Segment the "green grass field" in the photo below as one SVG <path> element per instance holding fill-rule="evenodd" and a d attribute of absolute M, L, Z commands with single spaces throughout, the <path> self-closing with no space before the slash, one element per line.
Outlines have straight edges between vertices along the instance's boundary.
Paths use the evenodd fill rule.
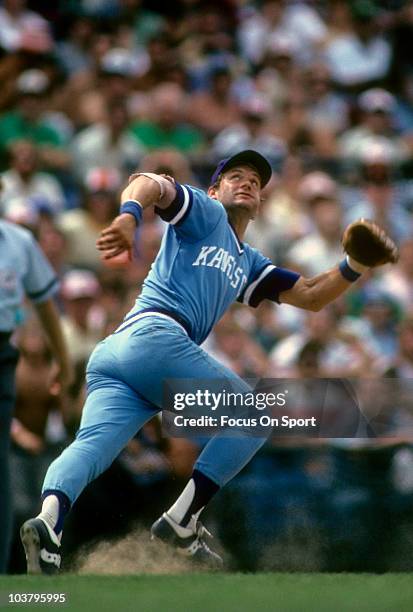
<path fill-rule="evenodd" d="M 197 574 L 175 575 L 95 576 L 66 574 L 56 577 L 0 576 L 0 610 L 49 608 L 90 612 L 131 612 L 265 612 L 348 612 L 411 612 L 413 608 L 413 580 L 411 574 L 387 574 L 383 575 L 355 574 L 282 574 L 278 573 L 244 574 Z M 68 604 L 11 605 L 7 603 L 9 592 L 66 593 Z"/>

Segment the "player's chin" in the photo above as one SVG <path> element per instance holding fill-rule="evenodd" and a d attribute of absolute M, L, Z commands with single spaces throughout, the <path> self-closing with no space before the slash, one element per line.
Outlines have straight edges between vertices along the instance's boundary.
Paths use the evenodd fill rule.
<path fill-rule="evenodd" d="M 234 206 L 238 208 L 242 208 L 249 211 L 252 211 L 256 209 L 258 204 L 255 198 L 253 198 L 249 196 L 239 196 L 234 199 Z"/>

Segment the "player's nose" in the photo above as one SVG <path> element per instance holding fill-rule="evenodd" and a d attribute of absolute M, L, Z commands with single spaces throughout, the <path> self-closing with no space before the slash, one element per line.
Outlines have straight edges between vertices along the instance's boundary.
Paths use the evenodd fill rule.
<path fill-rule="evenodd" d="M 251 179 L 247 177 L 243 177 L 240 181 L 239 186 L 244 189 L 246 188 L 251 191 L 252 189 L 252 179 Z"/>

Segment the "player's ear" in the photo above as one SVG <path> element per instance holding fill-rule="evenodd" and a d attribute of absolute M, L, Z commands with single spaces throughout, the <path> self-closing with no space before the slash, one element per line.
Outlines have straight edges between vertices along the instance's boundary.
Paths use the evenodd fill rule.
<path fill-rule="evenodd" d="M 215 186 L 210 186 L 207 193 L 210 198 L 214 199 L 218 199 L 217 192 L 217 187 Z"/>

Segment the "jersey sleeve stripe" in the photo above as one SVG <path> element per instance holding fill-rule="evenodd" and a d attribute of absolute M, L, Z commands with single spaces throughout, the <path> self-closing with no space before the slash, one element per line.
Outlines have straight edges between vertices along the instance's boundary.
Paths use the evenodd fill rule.
<path fill-rule="evenodd" d="M 242 302 L 245 304 L 249 305 L 252 295 L 254 291 L 260 283 L 276 266 L 269 264 L 271 265 L 266 266 L 256 280 L 249 285 L 244 294 Z"/>
<path fill-rule="evenodd" d="M 189 190 L 185 187 L 175 182 L 176 193 L 176 197 L 167 208 L 163 209 L 155 205 L 155 212 L 165 221 L 173 225 L 175 225 L 184 218 L 189 211 L 191 204 L 191 199 Z"/>
<path fill-rule="evenodd" d="M 44 288 L 39 291 L 28 293 L 28 297 L 34 301 L 41 301 L 42 297 L 49 293 L 52 289 L 57 289 L 58 287 L 58 280 L 56 277 L 49 282 Z M 53 286 L 56 285 L 56 287 Z"/>
<path fill-rule="evenodd" d="M 186 187 L 182 186 L 180 186 L 183 192 L 184 197 L 182 205 L 180 209 L 174 217 L 170 220 L 170 224 L 173 225 L 177 224 L 184 216 L 187 212 L 189 208 L 190 202 L 189 192 L 188 191 Z"/>

